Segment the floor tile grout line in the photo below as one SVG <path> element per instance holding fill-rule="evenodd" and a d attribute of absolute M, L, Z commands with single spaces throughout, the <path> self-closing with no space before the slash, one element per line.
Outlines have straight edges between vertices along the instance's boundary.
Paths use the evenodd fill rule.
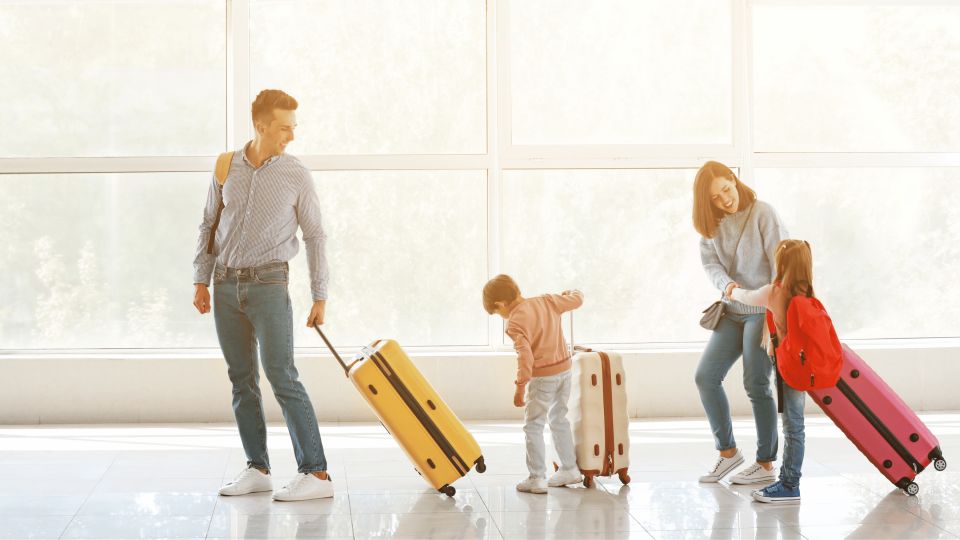
<path fill-rule="evenodd" d="M 349 520 L 351 528 L 351 537 L 355 539 L 357 538 L 352 507 L 352 500 L 349 483 L 348 465 L 345 461 L 342 468 L 344 485 L 346 490 Z"/>
<path fill-rule="evenodd" d="M 472 477 L 468 477 L 468 481 L 469 480 L 473 489 L 477 494 L 487 513 L 490 517 L 491 522 L 494 527 L 502 540 L 505 536 L 502 530 L 493 517 L 493 513 L 490 509 L 484 497 L 482 496 L 478 487 L 474 482 Z"/>
<path fill-rule="evenodd" d="M 87 502 L 119 458 L 120 454 L 119 452 L 114 454 L 113 458 L 96 483 L 92 488 L 79 506 L 71 519 L 63 529 L 58 537 L 58 540 L 62 539 L 81 511 Z"/>
<path fill-rule="evenodd" d="M 212 527 L 213 520 L 216 516 L 217 510 L 220 506 L 221 500 L 221 496 L 218 488 L 217 493 L 217 498 L 211 513 L 211 517 L 204 535 L 204 538 L 208 538 Z M 221 477 L 221 485 L 224 483 L 230 463 L 231 448 L 225 451 L 226 457 L 223 467 L 223 471 Z"/>
<path fill-rule="evenodd" d="M 649 536 L 651 540 L 656 540 L 656 536 L 654 536 L 652 532 L 645 527 L 638 517 L 634 515 L 629 504 L 627 504 L 624 509 L 629 519 L 631 519 Z M 602 482 L 597 482 L 604 490 L 613 495 Z"/>

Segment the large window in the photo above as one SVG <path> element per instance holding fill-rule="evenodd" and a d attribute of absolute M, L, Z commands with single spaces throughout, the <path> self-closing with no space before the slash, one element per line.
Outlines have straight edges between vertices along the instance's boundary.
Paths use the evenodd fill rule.
<path fill-rule="evenodd" d="M 625 0 L 599 2 L 587 0 L 525 0 L 510 2 L 510 55 L 513 114 L 513 143 L 530 145 L 625 144 L 728 144 L 732 142 L 731 7 L 727 0 L 687 0 L 666 2 Z"/>
<path fill-rule="evenodd" d="M 58 349 L 217 349 L 213 320 L 192 308 L 192 263 L 204 199 L 216 153 L 241 147 L 251 136 L 249 104 L 263 88 L 283 88 L 299 100 L 297 140 L 287 149 L 311 168 L 322 207 L 331 277 L 327 322 L 331 337 L 345 349 L 389 336 L 412 348 L 485 351 L 509 348 L 500 318 L 484 313 L 479 295 L 484 281 L 501 271 L 513 275 L 527 295 L 580 287 L 588 298 L 575 320 L 577 342 L 624 349 L 700 343 L 709 335 L 697 325 L 700 310 L 719 296 L 702 272 L 691 215 L 693 177 L 704 160 L 722 160 L 778 210 L 790 233 L 813 244 L 817 288 L 845 339 L 960 337 L 960 290 L 946 283 L 960 260 L 960 97 L 960 5 L 939 0 L 869 2 L 857 0 L 608 0 L 328 0 L 0 0 L 0 101 L 0 270 L 0 352 Z M 298 347 L 318 347 L 318 338 L 303 326 L 310 304 L 307 267 L 302 252 L 291 264 L 291 289 Z"/>
<path fill-rule="evenodd" d="M 5 74 L 0 79 L 0 102 L 4 103 L 0 136 L 0 157 L 101 156 L 203 156 L 223 149 L 226 130 L 226 77 L 225 2 L 216 0 L 128 1 L 29 0 L 0 2 L 0 64 Z"/>
<path fill-rule="evenodd" d="M 795 168 L 791 169 L 756 169 L 757 191 L 778 209 L 792 236 L 810 241 L 813 254 L 816 290 L 830 313 L 840 334 L 847 338 L 932 337 L 958 336 L 960 310 L 960 288 L 949 284 L 952 271 L 960 266 L 960 168 Z"/>
<path fill-rule="evenodd" d="M 304 103 L 297 120 L 303 126 L 299 151 L 306 154 L 477 154 L 485 153 L 485 25 L 484 2 L 475 0 L 405 0 L 401 1 L 359 0 L 314 1 L 258 0 L 251 3 L 250 50 L 252 88 L 284 88 Z"/>
<path fill-rule="evenodd" d="M 684 342 L 702 340 L 706 334 L 696 323 L 696 313 L 715 296 L 705 278 L 699 262 L 698 240 L 690 218 L 689 188 L 695 171 L 690 169 L 650 170 L 559 170 L 505 171 L 503 179 L 502 270 L 514 276 L 526 295 L 580 288 L 585 294 L 585 305 L 575 313 L 575 335 L 577 342 L 590 343 Z"/>
<path fill-rule="evenodd" d="M 756 151 L 825 152 L 957 152 L 960 148 L 960 36 L 955 29 L 960 17 L 960 5 L 947 5 L 943 2 L 859 3 L 800 2 L 757 6 L 753 13 L 753 39 L 755 86 Z"/>

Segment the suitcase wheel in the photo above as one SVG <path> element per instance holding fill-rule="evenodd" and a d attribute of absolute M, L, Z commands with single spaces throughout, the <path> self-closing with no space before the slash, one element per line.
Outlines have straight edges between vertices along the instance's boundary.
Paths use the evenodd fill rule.
<path fill-rule="evenodd" d="M 593 481 L 593 477 L 589 475 L 585 475 L 583 482 L 583 486 L 586 488 L 590 488 L 593 487 L 594 482 Z"/>
<path fill-rule="evenodd" d="M 455 487 L 448 485 L 441 487 L 439 491 L 449 497 L 453 497 L 456 493 Z"/>
<path fill-rule="evenodd" d="M 629 475 L 628 474 L 626 469 L 621 469 L 618 473 L 619 478 L 621 482 L 621 483 L 625 485 L 630 483 L 631 479 Z"/>
<path fill-rule="evenodd" d="M 946 469 L 947 465 L 946 461 L 943 457 L 936 459 L 934 462 L 934 468 L 938 471 L 942 471 Z"/>
<path fill-rule="evenodd" d="M 917 495 L 919 492 L 919 486 L 914 482 L 910 482 L 907 486 L 905 491 L 908 495 L 913 496 Z"/>
<path fill-rule="evenodd" d="M 486 470 L 485 461 L 484 463 L 484 459 L 481 455 L 481 457 L 479 457 L 475 463 L 475 468 L 478 473 L 484 473 Z"/>

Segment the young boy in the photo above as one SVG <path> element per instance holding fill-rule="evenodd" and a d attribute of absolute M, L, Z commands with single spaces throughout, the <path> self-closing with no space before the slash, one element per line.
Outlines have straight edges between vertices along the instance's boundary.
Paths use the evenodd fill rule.
<path fill-rule="evenodd" d="M 487 282 L 483 290 L 483 305 L 488 314 L 498 314 L 506 320 L 506 333 L 513 341 L 518 357 L 518 365 L 514 403 L 518 407 L 525 407 L 526 460 L 530 476 L 515 486 L 518 491 L 541 494 L 547 493 L 547 486 L 558 487 L 581 482 L 582 476 L 577 466 L 570 424 L 567 418 L 567 403 L 571 388 L 571 357 L 561 329 L 561 314 L 580 307 L 584 301 L 581 291 L 566 291 L 559 295 L 549 294 L 525 299 L 512 277 L 501 274 Z M 543 429 L 548 420 L 561 464 L 560 470 L 547 481 Z"/>

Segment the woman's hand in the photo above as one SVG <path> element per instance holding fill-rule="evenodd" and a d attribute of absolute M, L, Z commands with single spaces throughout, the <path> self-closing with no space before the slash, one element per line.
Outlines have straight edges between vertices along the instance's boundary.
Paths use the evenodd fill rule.
<path fill-rule="evenodd" d="M 730 282 L 732 283 L 728 284 L 725 290 L 724 294 L 727 299 L 732 300 L 732 293 L 734 289 L 739 287 L 739 285 L 735 282 Z"/>

